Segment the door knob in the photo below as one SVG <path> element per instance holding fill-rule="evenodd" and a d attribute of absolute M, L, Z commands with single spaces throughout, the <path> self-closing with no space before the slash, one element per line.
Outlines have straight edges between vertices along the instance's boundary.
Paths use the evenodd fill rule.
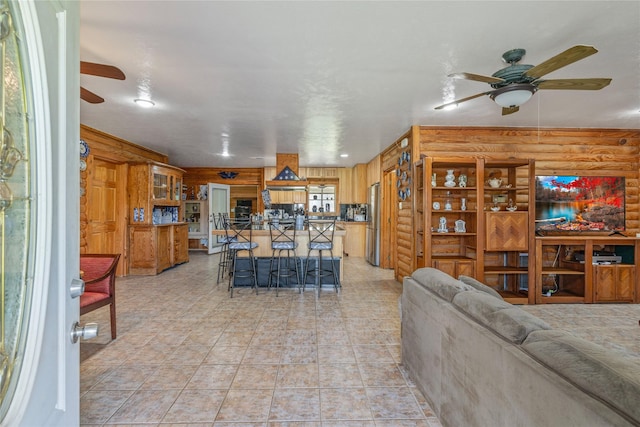
<path fill-rule="evenodd" d="M 74 278 L 73 278 L 71 282 L 70 290 L 70 294 L 72 298 L 76 298 L 80 296 L 84 293 L 85 287 L 85 283 L 82 279 Z"/>
<path fill-rule="evenodd" d="M 96 323 L 88 323 L 83 326 L 80 325 L 79 322 L 75 322 L 72 328 L 71 333 L 71 339 L 72 343 L 77 343 L 79 338 L 86 340 L 94 338 L 98 335 L 99 329 L 99 325 Z"/>

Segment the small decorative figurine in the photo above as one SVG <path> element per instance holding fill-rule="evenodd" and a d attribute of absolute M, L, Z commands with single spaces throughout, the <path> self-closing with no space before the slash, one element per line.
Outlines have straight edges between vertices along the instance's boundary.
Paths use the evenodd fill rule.
<path fill-rule="evenodd" d="M 436 173 L 434 173 L 432 174 L 431 183 L 432 187 L 436 187 Z"/>
<path fill-rule="evenodd" d="M 454 170 L 447 170 L 447 174 L 445 177 L 445 181 L 444 185 L 447 187 L 455 187 L 456 183 L 455 184 L 455 179 Z"/>
<path fill-rule="evenodd" d="M 460 175 L 458 178 L 458 186 L 462 188 L 466 187 L 467 185 L 467 176 L 464 174 L 460 174 Z"/>
<path fill-rule="evenodd" d="M 509 199 L 507 208 L 506 209 L 511 212 L 513 212 L 517 210 L 517 206 L 513 201 L 512 199 Z"/>
<path fill-rule="evenodd" d="M 454 231 L 458 233 L 462 233 L 466 232 L 466 224 L 464 220 L 460 219 L 456 221 L 455 220 L 455 224 Z"/>
<path fill-rule="evenodd" d="M 441 233 L 447 233 L 448 231 L 447 227 L 446 218 L 444 217 L 440 217 L 439 222 L 438 232 Z"/>

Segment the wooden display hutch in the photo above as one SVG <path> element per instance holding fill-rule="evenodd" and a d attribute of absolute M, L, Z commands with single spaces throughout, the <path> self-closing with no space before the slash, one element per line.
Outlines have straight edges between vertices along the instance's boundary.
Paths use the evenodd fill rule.
<path fill-rule="evenodd" d="M 420 160 L 421 165 L 417 165 L 416 169 L 422 169 L 422 188 L 424 192 L 422 204 L 423 212 L 418 212 L 418 216 L 424 214 L 424 227 L 421 231 L 424 238 L 423 244 L 424 266 L 437 268 L 455 277 L 462 275 L 476 276 L 477 265 L 482 265 L 482 225 L 478 220 L 478 211 L 482 209 L 482 188 L 477 186 L 481 181 L 482 161 L 478 159 L 455 159 L 426 157 Z M 459 179 L 461 175 L 466 176 L 466 186 L 460 186 Z M 416 170 L 416 177 L 421 173 Z M 452 181 L 451 174 L 455 177 Z M 421 205 L 416 204 L 416 209 Z M 420 250 L 416 248 L 418 255 Z M 422 262 L 417 258 L 417 262 Z"/>
<path fill-rule="evenodd" d="M 534 160 L 484 161 L 484 219 L 485 223 L 484 268 L 477 276 L 479 280 L 496 289 L 506 301 L 516 304 L 535 304 L 535 291 L 534 266 L 527 261 L 533 258 L 535 224 L 535 169 Z"/>
<path fill-rule="evenodd" d="M 558 236 L 536 237 L 536 285 L 540 291 L 536 293 L 536 303 L 590 303 L 613 302 L 638 302 L 640 287 L 635 265 L 640 255 L 640 247 L 636 238 L 617 236 L 594 235 L 588 236 L 556 235 Z M 621 263 L 603 264 L 594 264 L 593 251 L 603 251 L 621 254 Z"/>
<path fill-rule="evenodd" d="M 129 238 L 129 274 L 134 275 L 154 275 L 177 264 L 188 262 L 188 225 L 184 222 L 181 199 L 183 170 L 166 164 L 150 162 L 131 164 L 129 169 L 128 190 L 130 211 Z"/>

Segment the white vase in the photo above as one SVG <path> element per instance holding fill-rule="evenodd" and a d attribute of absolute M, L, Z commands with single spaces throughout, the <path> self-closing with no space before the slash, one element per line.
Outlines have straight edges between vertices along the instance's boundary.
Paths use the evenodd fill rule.
<path fill-rule="evenodd" d="M 445 177 L 445 181 L 444 185 L 447 187 L 455 187 L 456 183 L 455 184 L 455 179 L 454 170 L 447 170 L 447 174 Z"/>

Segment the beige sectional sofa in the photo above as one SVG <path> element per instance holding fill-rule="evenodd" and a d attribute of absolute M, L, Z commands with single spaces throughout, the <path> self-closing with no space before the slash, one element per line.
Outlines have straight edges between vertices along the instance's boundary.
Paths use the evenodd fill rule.
<path fill-rule="evenodd" d="M 551 427 L 588 426 L 640 426 L 640 366 L 603 347 L 576 337 L 564 331 L 554 330 L 542 320 L 504 301 L 487 287 L 469 278 L 464 283 L 436 269 L 423 267 L 404 279 L 401 303 L 402 317 L 402 361 L 412 380 L 423 393 L 444 426 L 458 427 L 537 426 Z"/>

